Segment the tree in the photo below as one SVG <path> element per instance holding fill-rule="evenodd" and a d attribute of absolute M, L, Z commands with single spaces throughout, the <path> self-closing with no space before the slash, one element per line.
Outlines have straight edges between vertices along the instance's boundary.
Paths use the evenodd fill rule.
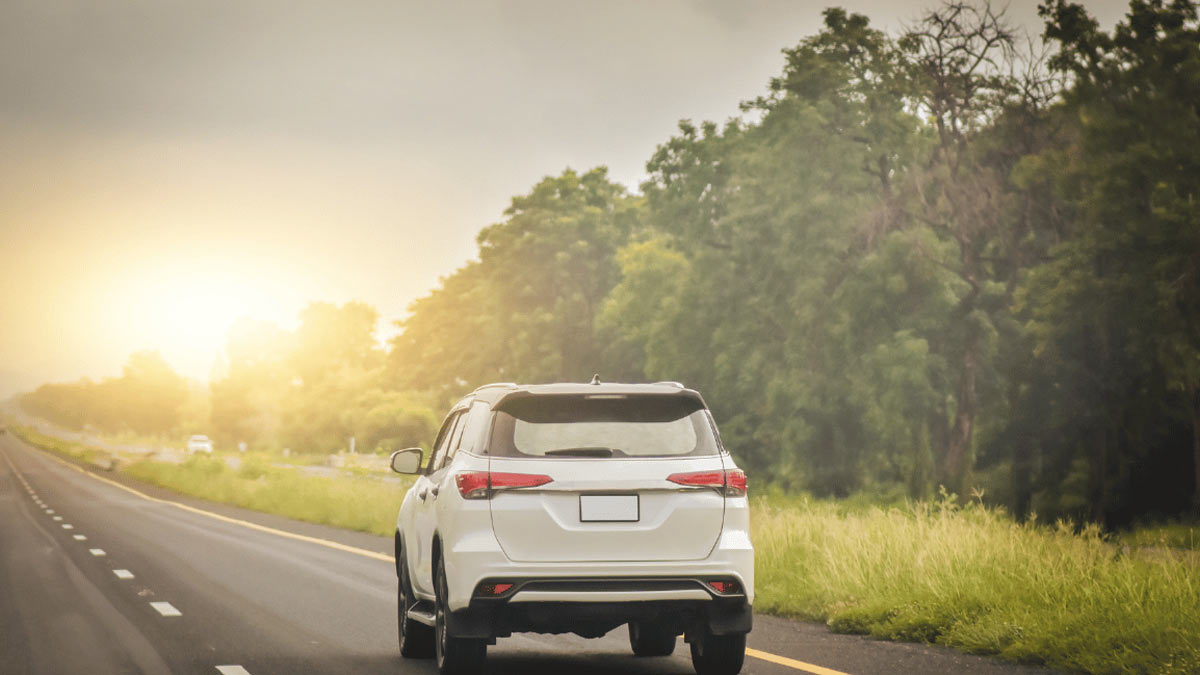
<path fill-rule="evenodd" d="M 478 236 L 479 258 L 442 281 L 440 288 L 414 303 L 400 335 L 393 340 L 389 377 L 413 387 L 458 391 L 492 380 L 550 381 L 583 380 L 608 369 L 608 346 L 598 335 L 595 319 L 607 294 L 617 281 L 616 252 L 628 239 L 635 226 L 637 200 L 627 196 L 624 188 L 610 181 L 603 167 L 580 175 L 571 170 L 541 180 L 529 194 L 513 198 L 504 221 L 484 229 Z"/>
<path fill-rule="evenodd" d="M 1054 250 L 1054 260 L 1040 270 L 1034 283 L 1039 291 L 1035 327 L 1043 345 L 1061 344 L 1076 336 L 1092 359 L 1092 372 L 1111 374 L 1098 384 L 1103 419 L 1092 443 L 1096 463 L 1106 462 L 1126 393 L 1131 387 L 1157 386 L 1182 394 L 1179 413 L 1192 427 L 1193 502 L 1200 508 L 1200 204 L 1200 41 L 1196 5 L 1189 1 L 1133 0 L 1128 17 L 1108 36 L 1081 6 L 1059 0 L 1041 5 L 1047 36 L 1061 45 L 1053 64 L 1073 78 L 1065 100 L 1079 121 L 1079 146 L 1060 170 L 1061 186 L 1074 215 L 1071 236 Z M 1093 494 L 1103 493 L 1105 485 L 1092 485 Z"/>

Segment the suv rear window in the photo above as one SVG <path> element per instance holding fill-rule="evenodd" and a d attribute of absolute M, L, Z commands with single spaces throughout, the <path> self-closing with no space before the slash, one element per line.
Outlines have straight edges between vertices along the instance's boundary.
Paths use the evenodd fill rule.
<path fill-rule="evenodd" d="M 691 397 L 668 395 L 616 395 L 594 394 L 582 396 L 554 395 L 530 396 L 504 400 L 497 409 L 489 443 L 489 453 L 496 456 L 557 458 L 582 457 L 604 458 L 696 456 L 718 454 L 718 447 L 709 418 L 701 402 Z"/>

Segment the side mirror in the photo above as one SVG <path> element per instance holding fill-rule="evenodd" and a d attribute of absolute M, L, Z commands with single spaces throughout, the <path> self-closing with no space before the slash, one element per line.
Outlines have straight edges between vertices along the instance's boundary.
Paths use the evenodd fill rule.
<path fill-rule="evenodd" d="M 416 474 L 420 472 L 423 458 L 423 451 L 419 448 L 409 448 L 395 451 L 391 454 L 390 461 L 390 465 L 393 471 L 402 474 Z"/>

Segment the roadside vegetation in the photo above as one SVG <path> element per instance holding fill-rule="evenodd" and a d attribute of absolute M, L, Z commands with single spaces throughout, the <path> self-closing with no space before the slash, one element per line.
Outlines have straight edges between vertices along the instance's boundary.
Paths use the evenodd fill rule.
<path fill-rule="evenodd" d="M 303 475 L 297 469 L 275 467 L 262 456 L 246 457 L 236 469 L 227 465 L 223 458 L 197 454 L 180 464 L 143 460 L 125 467 L 123 472 L 130 477 L 196 497 L 309 522 L 391 537 L 395 529 L 396 516 L 405 492 L 411 483 L 382 482 L 378 476 L 341 476 L 330 478 Z"/>
<path fill-rule="evenodd" d="M 836 631 L 867 634 L 881 639 L 931 642 L 1004 659 L 1087 673 L 1200 673 L 1200 561 L 1192 552 L 1158 548 L 1126 548 L 1108 540 L 1095 525 L 1077 528 L 1067 523 L 1018 523 L 1002 512 L 973 503 L 961 508 L 951 498 L 892 508 L 847 508 L 821 501 L 757 499 L 752 517 L 757 558 L 757 610 L 826 622 Z"/>
<path fill-rule="evenodd" d="M 158 461 L 152 458 L 114 458 L 111 454 L 77 443 L 54 438 L 20 426 L 9 427 L 19 437 L 40 448 L 103 470 L 115 470 L 131 478 L 191 496 L 303 521 L 391 537 L 395 527 L 395 518 L 411 479 L 388 474 L 389 482 L 382 481 L 380 475 L 363 470 L 342 472 L 335 477 L 305 476 L 299 468 L 275 465 L 275 458 L 263 453 L 239 454 L 232 466 L 223 455 L 194 454 L 181 463 Z"/>
<path fill-rule="evenodd" d="M 1200 522 L 1175 522 L 1135 528 L 1122 534 L 1120 538 L 1123 543 L 1131 547 L 1146 548 L 1165 548 L 1195 551 L 1200 552 Z"/>

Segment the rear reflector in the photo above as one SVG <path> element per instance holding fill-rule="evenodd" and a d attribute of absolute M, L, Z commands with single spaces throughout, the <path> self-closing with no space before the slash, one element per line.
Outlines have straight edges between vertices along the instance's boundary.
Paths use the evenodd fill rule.
<path fill-rule="evenodd" d="M 545 475 L 478 471 L 456 473 L 455 479 L 458 489 L 464 499 L 488 499 L 494 490 L 536 487 L 552 482 L 552 478 Z"/>
<path fill-rule="evenodd" d="M 480 585 L 476 594 L 479 596 L 499 596 L 503 594 L 513 587 L 513 583 L 485 583 Z"/>
<path fill-rule="evenodd" d="M 709 487 L 716 488 L 721 491 L 727 496 L 745 496 L 747 491 L 747 480 L 744 472 L 739 469 L 729 469 L 731 470 L 679 473 L 671 474 L 667 479 L 668 481 L 691 487 Z"/>
<path fill-rule="evenodd" d="M 710 587 L 719 594 L 732 594 L 740 592 L 740 586 L 736 581 L 728 580 L 715 580 L 707 582 Z"/>

